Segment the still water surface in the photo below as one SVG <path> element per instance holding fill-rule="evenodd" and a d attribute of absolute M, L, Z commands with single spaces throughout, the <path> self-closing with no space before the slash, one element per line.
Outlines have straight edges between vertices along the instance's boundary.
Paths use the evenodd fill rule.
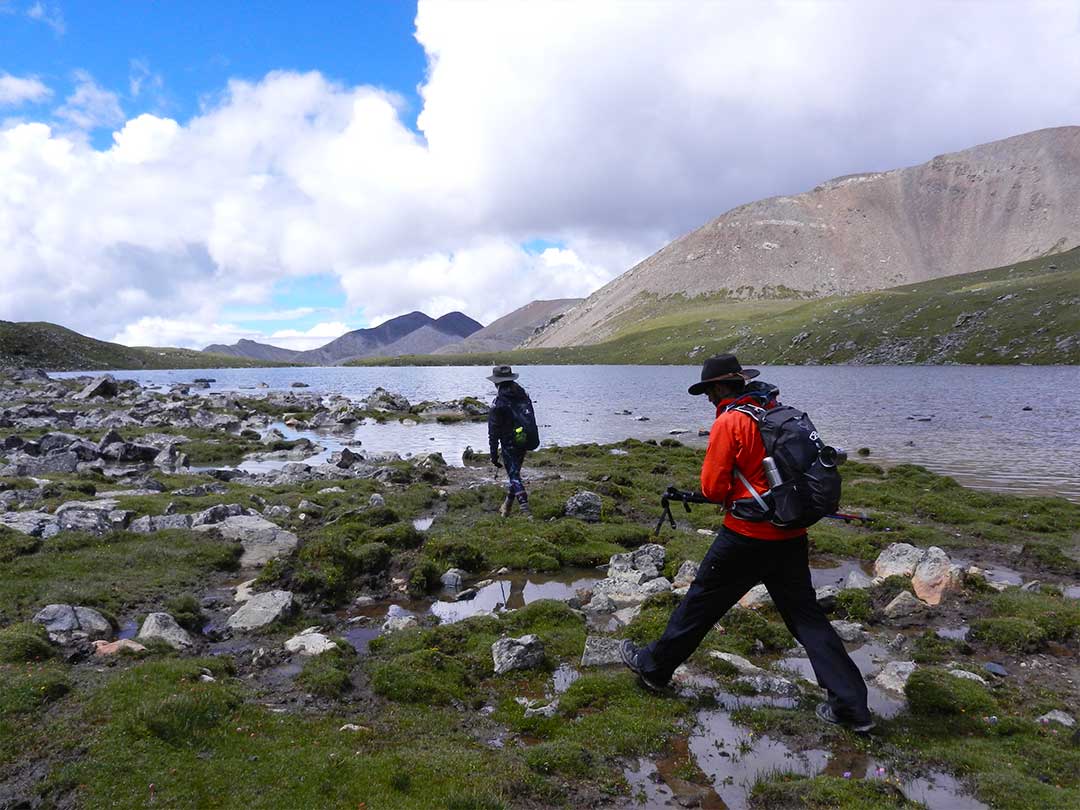
<path fill-rule="evenodd" d="M 918 463 L 972 486 L 1019 492 L 1059 494 L 1080 501 L 1080 367 L 1072 366 L 786 366 L 762 368 L 761 378 L 781 387 L 781 399 L 809 412 L 828 443 L 852 449 L 871 447 L 871 460 Z M 698 366 L 532 366 L 520 368 L 521 380 L 536 404 L 544 444 L 606 443 L 629 438 L 663 438 L 678 430 L 683 442 L 705 445 L 696 432 L 711 425 L 713 413 L 705 397 L 690 397 L 685 389 L 700 376 Z M 310 384 L 305 392 L 362 398 L 378 386 L 403 394 L 412 402 L 454 399 L 469 395 L 489 399 L 494 390 L 485 378 L 490 370 L 478 367 L 441 367 L 359 368 L 312 368 L 122 371 L 112 373 L 148 385 L 169 385 L 202 377 L 213 378 L 212 391 L 253 389 L 261 383 L 273 390 L 286 390 L 294 380 Z M 450 463 L 459 463 L 464 447 L 486 448 L 485 425 L 392 424 L 360 426 L 355 433 L 368 451 L 408 454 L 441 451 Z"/>

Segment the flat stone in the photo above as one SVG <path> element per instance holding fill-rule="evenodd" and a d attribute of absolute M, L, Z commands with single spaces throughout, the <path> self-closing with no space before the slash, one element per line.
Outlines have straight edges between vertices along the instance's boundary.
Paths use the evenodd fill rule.
<path fill-rule="evenodd" d="M 1075 726 L 1076 722 L 1072 716 L 1060 710 L 1053 710 L 1037 718 L 1037 722 L 1044 724 L 1048 724 L 1052 722 L 1058 723 L 1066 727 L 1071 728 Z"/>
<path fill-rule="evenodd" d="M 957 668 L 947 670 L 949 674 L 955 677 L 973 681 L 985 686 L 987 682 L 985 679 L 978 675 L 969 671 Z"/>
<path fill-rule="evenodd" d="M 145 652 L 147 648 L 143 645 L 130 639 L 121 639 L 113 642 L 102 640 L 93 641 L 94 655 L 100 657 L 104 657 L 118 654 L 125 649 L 136 653 L 141 652 Z"/>
<path fill-rule="evenodd" d="M 59 521 L 54 515 L 38 511 L 23 511 L 19 512 L 0 512 L 0 526 L 35 537 L 42 537 L 54 534 L 59 530 Z"/>
<path fill-rule="evenodd" d="M 287 640 L 284 645 L 285 649 L 291 653 L 297 653 L 308 656 L 315 656 L 336 649 L 338 645 L 323 633 L 306 630 L 301 633 Z"/>
<path fill-rule="evenodd" d="M 234 603 L 243 603 L 249 601 L 253 595 L 253 589 L 256 579 L 250 579 L 237 585 L 234 594 Z"/>
<path fill-rule="evenodd" d="M 629 625 L 641 612 L 641 604 L 614 611 L 613 618 L 623 626 Z"/>
<path fill-rule="evenodd" d="M 780 676 L 763 672 L 762 674 L 752 675 L 744 675 L 737 678 L 737 682 L 748 686 L 757 693 L 769 693 L 787 697 L 796 697 L 799 693 L 798 686 L 793 682 Z"/>
<path fill-rule="evenodd" d="M 1008 677 L 1009 673 L 1002 665 L 994 662 L 988 662 L 983 664 L 983 669 L 992 674 L 999 677 Z"/>
<path fill-rule="evenodd" d="M 735 667 L 738 671 L 740 675 L 759 675 L 766 671 L 741 656 L 735 654 L 713 650 L 707 654 L 712 658 L 725 661 Z"/>
<path fill-rule="evenodd" d="M 289 614 L 293 608 L 293 593 L 279 589 L 266 592 L 255 594 L 236 611 L 227 621 L 227 625 L 231 630 L 246 631 L 264 627 Z"/>
<path fill-rule="evenodd" d="M 868 634 L 860 623 L 841 620 L 833 620 L 830 623 L 839 636 L 844 642 L 855 643 L 865 641 L 868 636 Z"/>
<path fill-rule="evenodd" d="M 893 575 L 911 577 L 923 556 L 923 551 L 909 544 L 903 543 L 893 543 L 881 552 L 874 564 L 874 575 L 884 578 Z"/>
<path fill-rule="evenodd" d="M 581 667 L 600 666 L 622 663 L 620 651 L 621 640 L 603 636 L 587 636 L 581 661 Z"/>
<path fill-rule="evenodd" d="M 545 705 L 531 706 L 527 707 L 524 713 L 525 718 L 539 717 L 550 718 L 556 714 L 559 706 L 559 699 L 558 698 Z"/>
<path fill-rule="evenodd" d="M 144 621 L 137 638 L 144 641 L 159 640 L 178 650 L 183 650 L 192 647 L 194 643 L 191 637 L 185 629 L 180 626 L 170 614 L 162 612 L 155 612 L 148 615 Z"/>
<path fill-rule="evenodd" d="M 218 504 L 192 516 L 191 521 L 191 526 L 195 528 L 206 525 L 211 525 L 220 523 L 230 517 L 242 516 L 244 512 L 243 508 L 238 504 Z"/>
<path fill-rule="evenodd" d="M 961 583 L 962 573 L 960 568 L 952 564 L 947 554 L 940 547 L 929 547 L 916 567 L 912 577 L 912 585 L 916 595 L 930 605 L 939 605 L 945 595 L 958 589 Z"/>
<path fill-rule="evenodd" d="M 528 669 L 540 666 L 544 660 L 544 647 L 539 638 L 532 633 L 518 638 L 502 638 L 493 643 L 491 649 L 494 666 L 495 674 L 501 674 L 518 669 Z"/>
<path fill-rule="evenodd" d="M 909 678 L 917 667 L 916 663 L 911 661 L 891 661 L 886 663 L 882 670 L 874 679 L 876 683 L 884 689 L 901 694 Z"/>
<path fill-rule="evenodd" d="M 261 567 L 271 560 L 286 555 L 295 549 L 298 544 L 298 539 L 296 535 L 259 516 L 244 515 L 227 518 L 218 524 L 197 527 L 198 531 L 217 531 L 227 539 L 240 542 L 243 548 L 240 564 L 245 568 Z"/>

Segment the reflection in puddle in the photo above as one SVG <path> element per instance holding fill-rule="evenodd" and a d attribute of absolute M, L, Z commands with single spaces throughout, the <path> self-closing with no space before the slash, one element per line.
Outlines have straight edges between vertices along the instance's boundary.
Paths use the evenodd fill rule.
<path fill-rule="evenodd" d="M 127 620 L 121 624 L 117 636 L 118 639 L 134 639 L 138 632 L 138 624 L 133 620 Z"/>
<path fill-rule="evenodd" d="M 812 557 L 810 563 L 811 575 L 813 587 L 818 588 L 828 585 L 842 585 L 852 571 L 856 570 L 873 578 L 873 569 L 872 562 L 857 560 L 837 560 L 826 557 Z"/>
<path fill-rule="evenodd" d="M 549 578 L 544 578 L 534 575 L 518 574 L 500 578 L 479 589 L 475 597 L 466 601 L 437 601 L 431 605 L 430 612 L 438 617 L 442 623 L 453 623 L 473 616 L 496 613 L 505 610 L 519 609 L 535 601 L 546 599 L 566 601 L 575 596 L 578 590 L 591 588 L 598 580 L 593 571 L 563 571 Z"/>
<path fill-rule="evenodd" d="M 849 651 L 849 655 L 859 669 L 867 683 L 868 695 L 868 704 L 872 712 L 884 718 L 895 716 L 903 707 L 903 700 L 892 696 L 874 684 L 872 678 L 880 672 L 884 663 L 895 658 L 885 647 L 875 643 L 869 643 Z M 812 683 L 817 683 L 809 658 L 797 656 L 781 659 L 778 663 L 782 668 L 793 672 Z"/>
<path fill-rule="evenodd" d="M 344 630 L 340 635 L 353 646 L 359 655 L 365 655 L 368 651 L 369 642 L 380 635 L 380 628 L 377 626 L 356 626 L 354 625 Z"/>

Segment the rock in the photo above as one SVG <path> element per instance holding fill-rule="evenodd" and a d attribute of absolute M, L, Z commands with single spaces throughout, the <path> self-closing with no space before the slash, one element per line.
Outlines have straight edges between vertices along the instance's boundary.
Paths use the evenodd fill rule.
<path fill-rule="evenodd" d="M 290 553 L 298 544 L 297 536 L 258 516 L 244 515 L 226 518 L 222 523 L 197 527 L 198 531 L 215 530 L 227 539 L 240 542 L 243 548 L 240 564 L 243 568 L 259 567 L 272 560 Z"/>
<path fill-rule="evenodd" d="M 524 713 L 524 718 L 539 717 L 551 718 L 556 714 L 559 706 L 559 699 L 557 698 L 546 705 L 532 706 L 527 707 Z"/>
<path fill-rule="evenodd" d="M 994 662 L 988 662 L 983 665 L 984 670 L 998 677 L 1008 677 L 1009 673 L 1002 665 Z"/>
<path fill-rule="evenodd" d="M 686 559 L 680 566 L 672 583 L 674 588 L 681 588 L 689 586 L 693 582 L 700 564 Z"/>
<path fill-rule="evenodd" d="M 281 504 L 283 505 L 275 505 L 267 506 L 263 511 L 263 515 L 268 518 L 276 518 L 280 519 L 290 517 L 292 510 L 289 506 Z"/>
<path fill-rule="evenodd" d="M 363 731 L 367 731 L 367 728 L 356 724 L 351 723 L 347 723 L 339 728 L 339 732 L 348 732 L 357 733 Z"/>
<path fill-rule="evenodd" d="M 144 516 L 132 521 L 129 528 L 131 532 L 142 533 L 148 533 L 173 529 L 189 529 L 191 525 L 192 515 L 176 514 L 178 515 Z"/>
<path fill-rule="evenodd" d="M 745 608 L 752 609 L 772 604 L 772 599 L 767 589 L 764 584 L 758 584 L 752 588 L 739 600 L 738 604 Z"/>
<path fill-rule="evenodd" d="M 227 626 L 231 629 L 241 631 L 247 631 L 267 626 L 275 621 L 288 615 L 293 610 L 293 596 L 291 592 L 280 590 L 273 590 L 263 593 L 255 594 L 238 609 L 227 621 Z"/>
<path fill-rule="evenodd" d="M 766 672 L 762 668 L 758 667 L 746 659 L 738 655 L 720 651 L 712 650 L 707 654 L 713 658 L 725 661 L 735 667 L 738 671 L 740 675 L 757 675 Z"/>
<path fill-rule="evenodd" d="M 318 631 L 318 628 L 310 628 L 285 641 L 284 647 L 289 652 L 309 656 L 316 656 L 332 650 L 337 649 L 337 644 L 324 634 Z"/>
<path fill-rule="evenodd" d="M 101 536 L 111 532 L 114 528 L 107 512 L 94 509 L 80 509 L 74 508 L 66 510 L 59 515 L 59 527 L 61 531 L 76 531 Z"/>
<path fill-rule="evenodd" d="M 373 493 L 368 500 L 368 504 L 370 508 L 380 508 L 385 506 L 385 497 L 379 493 Z"/>
<path fill-rule="evenodd" d="M 845 589 L 865 589 L 869 588 L 874 584 L 873 579 L 858 569 L 852 569 L 846 578 L 843 587 Z"/>
<path fill-rule="evenodd" d="M 59 644 L 70 644 L 78 641 L 110 640 L 113 635 L 113 628 L 104 616 L 92 608 L 62 604 L 52 604 L 46 606 L 33 617 L 34 622 L 43 626 L 52 641 Z"/>
<path fill-rule="evenodd" d="M 313 516 L 318 516 L 322 515 L 324 510 L 322 506 L 304 498 L 299 504 L 297 508 L 300 513 Z"/>
<path fill-rule="evenodd" d="M 866 640 L 868 634 L 860 623 L 841 620 L 835 620 L 830 623 L 841 639 L 846 642 L 851 643 L 857 643 Z"/>
<path fill-rule="evenodd" d="M 185 629 L 180 626 L 170 614 L 162 612 L 155 612 L 148 615 L 144 621 L 137 638 L 144 641 L 159 640 L 178 650 L 183 650 L 192 647 L 194 643 L 191 637 Z"/>
<path fill-rule="evenodd" d="M 290 388 L 309 388 L 310 384 L 303 382 L 299 381 L 295 381 L 290 384 Z"/>
<path fill-rule="evenodd" d="M 381 629 L 385 633 L 389 633 L 396 632 L 418 626 L 419 622 L 416 616 L 409 614 L 404 615 L 394 615 L 387 618 L 384 622 Z"/>
<path fill-rule="evenodd" d="M 369 410 L 380 410 L 398 412 L 406 412 L 410 410 L 410 403 L 405 397 L 399 394 L 388 391 L 382 387 L 378 387 L 368 397 L 364 403 Z"/>
<path fill-rule="evenodd" d="M 959 588 L 961 583 L 961 568 L 952 564 L 948 556 L 940 547 L 932 546 L 926 550 L 915 569 L 912 578 L 912 583 L 916 596 L 931 605 L 938 605 L 945 595 Z"/>
<path fill-rule="evenodd" d="M 479 592 L 475 586 L 458 591 L 454 596 L 454 601 L 462 602 L 463 601 L 469 601 L 475 598 Z"/>
<path fill-rule="evenodd" d="M 1044 724 L 1048 724 L 1052 722 L 1058 723 L 1068 728 L 1074 727 L 1076 723 L 1075 719 L 1068 714 L 1060 710 L 1053 710 L 1037 718 L 1037 722 Z"/>
<path fill-rule="evenodd" d="M 539 638 L 532 633 L 518 638 L 501 638 L 491 646 L 495 674 L 501 674 L 518 669 L 528 669 L 540 666 L 544 660 L 544 648 Z"/>
<path fill-rule="evenodd" d="M 817 603 L 827 612 L 833 610 L 837 602 L 837 596 L 842 589 L 836 585 L 826 585 L 816 589 L 815 595 Z"/>
<path fill-rule="evenodd" d="M 124 650 L 128 650 L 134 653 L 145 652 L 147 648 L 144 646 L 130 639 L 122 639 L 110 642 L 103 640 L 93 641 L 94 655 L 100 657 L 115 655 Z"/>
<path fill-rule="evenodd" d="M 985 686 L 987 685 L 987 681 L 977 674 L 958 668 L 948 669 L 949 674 L 955 677 L 973 681 Z"/>
<path fill-rule="evenodd" d="M 342 469 L 348 469 L 355 465 L 364 461 L 363 456 L 354 452 L 347 448 L 343 448 L 341 451 L 330 454 L 329 463 Z"/>
<path fill-rule="evenodd" d="M 641 612 L 641 604 L 613 611 L 612 617 L 623 626 L 628 626 Z"/>
<path fill-rule="evenodd" d="M 581 660 L 581 667 L 612 665 L 621 663 L 620 646 L 621 640 L 602 636 L 587 636 Z"/>
<path fill-rule="evenodd" d="M 99 396 L 103 398 L 112 398 L 116 396 L 118 392 L 118 384 L 115 378 L 111 375 L 106 374 L 96 378 L 77 393 L 71 397 L 75 400 L 87 400 L 93 397 Z"/>
<path fill-rule="evenodd" d="M 795 697 L 799 695 L 798 686 L 790 680 L 774 674 L 764 672 L 757 675 L 744 675 L 737 678 L 737 682 L 751 688 L 757 693 L 769 693 L 787 697 Z"/>
<path fill-rule="evenodd" d="M 59 531 L 59 522 L 55 516 L 44 512 L 36 511 L 23 511 L 21 512 L 0 512 L 0 526 L 35 537 L 45 537 L 53 535 Z"/>
<path fill-rule="evenodd" d="M 228 518 L 243 515 L 244 511 L 242 507 L 238 504 L 220 504 L 209 508 L 192 516 L 191 523 L 192 528 L 220 523 Z"/>
<path fill-rule="evenodd" d="M 909 544 L 903 543 L 893 543 L 881 552 L 874 564 L 874 572 L 876 576 L 884 578 L 895 575 L 907 577 L 911 577 L 923 556 L 923 551 Z"/>
<path fill-rule="evenodd" d="M 877 684 L 884 689 L 902 694 L 908 679 L 918 666 L 913 661 L 889 661 L 874 679 Z"/>
<path fill-rule="evenodd" d="M 601 518 L 602 506 L 602 498 L 597 494 L 590 491 L 581 491 L 576 493 L 567 500 L 564 507 L 564 516 L 582 520 L 586 522 L 599 522 Z"/>
<path fill-rule="evenodd" d="M 883 611 L 885 617 L 894 620 L 916 620 L 928 613 L 928 605 L 907 591 L 902 591 L 891 601 L 886 606 Z"/>
<path fill-rule="evenodd" d="M 584 609 L 588 613 L 596 614 L 613 613 L 618 610 L 618 606 L 612 598 L 607 593 L 603 592 L 598 593 L 594 591 L 592 598 Z"/>
<path fill-rule="evenodd" d="M 444 573 L 440 579 L 441 583 L 447 588 L 455 590 L 461 588 L 465 578 L 468 576 L 468 572 L 457 568 L 451 568 Z"/>

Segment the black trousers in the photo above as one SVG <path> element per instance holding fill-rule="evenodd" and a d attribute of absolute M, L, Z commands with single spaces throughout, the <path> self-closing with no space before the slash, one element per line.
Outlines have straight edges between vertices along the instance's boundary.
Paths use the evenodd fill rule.
<path fill-rule="evenodd" d="M 764 583 L 790 632 L 805 648 L 819 684 L 827 691 L 829 702 L 838 718 L 851 722 L 864 722 L 870 719 L 865 681 L 816 599 L 810 576 L 806 535 L 789 540 L 767 541 L 747 537 L 725 528 L 721 529 L 701 564 L 688 592 L 674 611 L 661 638 L 641 650 L 638 662 L 651 680 L 666 684 L 676 668 L 694 652 L 708 632 L 747 591 L 759 583 Z"/>

